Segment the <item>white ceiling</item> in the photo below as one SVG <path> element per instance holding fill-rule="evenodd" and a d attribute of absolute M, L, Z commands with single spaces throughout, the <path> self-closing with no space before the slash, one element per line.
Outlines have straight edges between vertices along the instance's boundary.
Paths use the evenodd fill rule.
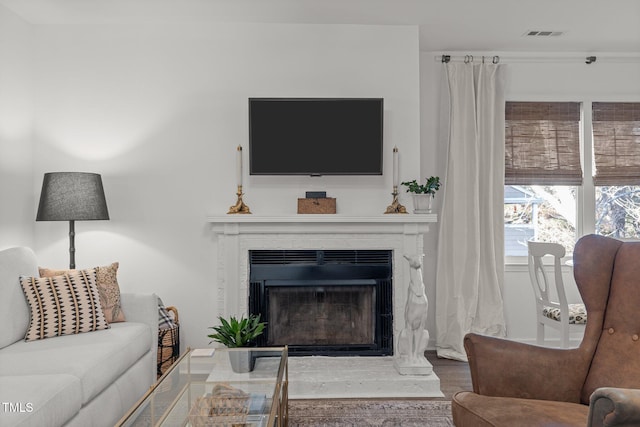
<path fill-rule="evenodd" d="M 134 23 L 257 22 L 268 23 L 416 25 L 420 28 L 420 50 L 440 52 L 560 52 L 640 54 L 640 0 L 363 0 L 0 0 L 1 4 L 32 24 L 76 24 Z M 565 32 L 563 36 L 533 37 L 522 36 L 530 30 Z"/>

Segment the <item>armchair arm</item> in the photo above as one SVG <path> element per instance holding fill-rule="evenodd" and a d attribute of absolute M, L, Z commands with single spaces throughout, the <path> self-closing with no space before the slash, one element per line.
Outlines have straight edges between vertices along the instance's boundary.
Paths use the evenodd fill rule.
<path fill-rule="evenodd" d="M 590 398 L 590 403 L 588 419 L 588 427 L 596 427 L 605 426 L 609 427 L 620 426 L 640 425 L 640 389 L 626 389 L 618 388 L 604 387 L 596 389 Z"/>
<path fill-rule="evenodd" d="M 588 360 L 580 349 L 557 349 L 540 347 L 471 333 L 465 336 L 464 345 L 468 356 L 474 392 L 482 395 L 576 402 L 580 402 L 580 393 L 588 367 Z"/>

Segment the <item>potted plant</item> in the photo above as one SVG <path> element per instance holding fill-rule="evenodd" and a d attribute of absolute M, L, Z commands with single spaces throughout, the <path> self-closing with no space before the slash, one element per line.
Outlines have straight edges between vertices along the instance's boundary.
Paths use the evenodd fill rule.
<path fill-rule="evenodd" d="M 440 178 L 436 176 L 431 176 L 426 180 L 425 184 L 420 184 L 415 180 L 400 183 L 408 188 L 406 191 L 412 193 L 414 206 L 414 213 L 430 213 L 432 209 L 432 201 L 435 195 L 436 191 L 440 189 Z"/>
<path fill-rule="evenodd" d="M 260 321 L 260 315 L 250 314 L 247 318 L 243 315 L 239 320 L 234 316 L 230 316 L 228 320 L 219 315 L 220 326 L 208 327 L 216 332 L 207 336 L 213 340 L 209 343 L 216 341 L 224 345 L 228 348 L 233 348 L 250 347 L 255 345 L 255 339 L 263 333 L 266 323 Z M 231 365 L 234 372 L 248 372 L 252 371 L 255 360 L 252 356 L 251 351 L 245 351 L 241 352 L 231 351 L 229 354 Z"/>

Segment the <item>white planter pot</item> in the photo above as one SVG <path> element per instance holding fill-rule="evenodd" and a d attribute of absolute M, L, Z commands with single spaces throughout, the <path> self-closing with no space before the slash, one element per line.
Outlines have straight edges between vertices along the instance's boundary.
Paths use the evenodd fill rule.
<path fill-rule="evenodd" d="M 433 194 L 412 194 L 413 199 L 414 213 L 417 214 L 426 214 L 432 212 L 432 208 Z"/>
<path fill-rule="evenodd" d="M 255 360 L 251 351 L 231 351 L 228 352 L 231 365 L 233 371 L 237 373 L 245 373 L 253 371 L 255 363 Z"/>

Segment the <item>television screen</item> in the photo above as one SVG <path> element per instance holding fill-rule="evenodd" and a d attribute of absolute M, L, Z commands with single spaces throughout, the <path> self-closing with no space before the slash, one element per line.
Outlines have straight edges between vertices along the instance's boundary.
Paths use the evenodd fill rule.
<path fill-rule="evenodd" d="M 348 98 L 340 99 L 318 98 L 249 98 L 249 150 L 250 175 L 382 175 L 383 133 L 383 98 Z"/>

